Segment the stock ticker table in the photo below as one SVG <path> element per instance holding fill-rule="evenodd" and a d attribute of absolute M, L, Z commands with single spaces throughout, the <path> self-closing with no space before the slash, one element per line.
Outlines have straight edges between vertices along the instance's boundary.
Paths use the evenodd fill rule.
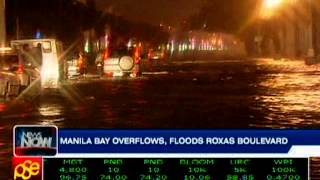
<path fill-rule="evenodd" d="M 124 180 L 128 179 L 147 180 L 202 180 L 307 180 L 309 172 L 308 168 L 309 158 L 116 158 L 44 158 L 44 180 Z"/>

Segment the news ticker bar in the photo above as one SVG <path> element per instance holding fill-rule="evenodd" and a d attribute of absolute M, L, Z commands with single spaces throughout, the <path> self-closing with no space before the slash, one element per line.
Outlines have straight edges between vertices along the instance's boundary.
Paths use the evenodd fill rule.
<path fill-rule="evenodd" d="M 172 179 L 177 180 L 181 179 L 188 180 L 201 179 L 205 180 L 228 179 L 228 180 L 239 179 L 253 180 L 258 179 L 274 180 L 285 179 L 294 179 L 305 180 L 309 179 L 309 162 L 308 158 L 42 158 L 38 158 L 38 160 L 33 159 L 32 162 L 39 162 L 39 168 L 35 170 L 37 166 L 33 164 L 33 171 L 25 166 L 19 172 L 16 168 L 14 171 L 14 178 L 31 178 L 34 180 L 60 180 L 79 179 L 84 180 L 97 179 L 104 180 L 119 179 L 123 180 L 130 179 L 137 179 L 148 180 L 153 179 L 166 180 Z M 23 165 L 27 159 L 20 160 L 17 156 L 14 161 L 18 161 Z M 16 163 L 16 167 L 20 164 Z"/>
<path fill-rule="evenodd" d="M 320 131 L 316 130 L 75 130 L 59 129 L 58 138 L 58 154 L 70 153 L 74 154 L 81 153 L 93 154 L 106 153 L 239 153 L 243 154 L 264 153 L 282 153 L 286 154 L 292 151 L 296 148 L 305 153 L 310 147 L 310 154 L 312 150 L 320 153 Z"/>
<path fill-rule="evenodd" d="M 53 126 L 16 126 L 14 129 L 14 156 L 55 156 L 72 155 L 71 157 L 84 154 L 89 155 L 122 154 L 274 154 L 293 155 L 296 157 L 301 157 L 320 156 L 320 130 L 81 130 L 59 129 Z"/>

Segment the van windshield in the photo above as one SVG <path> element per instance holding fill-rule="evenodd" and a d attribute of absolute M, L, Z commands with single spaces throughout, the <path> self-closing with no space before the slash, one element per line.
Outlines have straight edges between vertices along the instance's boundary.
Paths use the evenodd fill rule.
<path fill-rule="evenodd" d="M 33 67 L 40 67 L 42 64 L 42 51 L 41 46 L 32 46 L 31 44 L 27 44 L 28 43 L 24 44 L 20 44 L 16 46 L 15 45 L 15 49 L 17 49 L 20 55 L 21 59 L 21 63 L 26 64 L 24 65 L 29 65 Z"/>

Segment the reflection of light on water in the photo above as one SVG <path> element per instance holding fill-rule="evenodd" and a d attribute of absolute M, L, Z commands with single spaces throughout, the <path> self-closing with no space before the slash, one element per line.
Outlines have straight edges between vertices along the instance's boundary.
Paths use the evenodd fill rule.
<path fill-rule="evenodd" d="M 316 157 L 318 158 L 312 157 L 311 160 L 311 178 L 314 179 L 320 179 L 320 158 Z"/>
<path fill-rule="evenodd" d="M 269 108 L 277 108 L 283 112 L 298 111 L 320 111 L 320 100 L 319 102 L 320 94 L 320 87 L 319 80 L 314 76 L 310 76 L 303 74 L 290 74 L 286 76 L 278 76 L 271 80 L 261 83 L 261 85 L 272 89 L 277 90 L 277 92 L 273 93 L 268 96 L 263 96 L 262 101 L 273 105 Z"/>
<path fill-rule="evenodd" d="M 65 119 L 64 118 L 60 118 L 58 119 L 53 119 L 55 120 L 49 119 L 42 119 L 42 121 L 38 124 L 43 125 L 51 125 L 60 126 L 63 122 Z"/>
<path fill-rule="evenodd" d="M 2 141 L 2 137 L 0 140 L 0 154 L 1 154 L 4 152 L 1 150 L 5 149 L 2 147 L 6 144 Z M 3 133 L 2 131 L 4 130 L 4 127 L 2 126 L 0 126 L 0 131 L 1 133 L 0 134 L 4 134 Z"/>
<path fill-rule="evenodd" d="M 6 172 L 4 171 L 9 170 L 8 167 L 9 167 L 10 159 L 9 157 L 11 157 L 12 151 L 11 146 L 12 148 L 12 139 L 7 136 L 8 133 L 13 131 L 11 125 L 9 126 L 0 126 L 0 136 L 1 134 L 0 143 L 0 169 L 1 169 L 0 174 L 0 179 L 5 179 L 1 176 L 5 174 L 2 174 L 1 172 Z"/>
<path fill-rule="evenodd" d="M 64 120 L 63 116 L 62 118 L 63 112 L 63 106 L 62 106 L 59 104 L 41 104 L 39 108 L 38 109 L 41 116 L 41 119 L 40 124 L 43 125 L 57 125 L 61 124 Z"/>
<path fill-rule="evenodd" d="M 144 72 L 141 74 L 146 75 L 156 75 L 169 74 L 169 72 L 165 71 L 162 71 L 158 72 Z"/>
<path fill-rule="evenodd" d="M 261 126 L 277 128 L 302 127 L 297 125 L 304 125 L 308 126 L 313 125 L 320 124 L 318 120 L 320 117 L 319 113 L 320 111 L 320 82 L 319 80 L 320 66 L 305 66 L 303 62 L 295 61 L 291 62 L 287 61 L 268 61 L 273 65 L 267 65 L 272 67 L 271 72 L 282 72 L 279 74 L 268 74 L 267 79 L 261 82 L 259 86 L 262 90 L 262 95 L 256 96 L 255 100 L 259 102 L 260 108 L 267 112 L 265 118 L 270 122 L 260 122 Z M 261 124 L 266 123 L 265 126 Z"/>
<path fill-rule="evenodd" d="M 43 116 L 57 116 L 62 114 L 62 111 L 63 107 L 61 105 L 55 104 L 52 105 L 52 104 L 48 105 L 41 105 L 39 108 L 39 113 Z"/>

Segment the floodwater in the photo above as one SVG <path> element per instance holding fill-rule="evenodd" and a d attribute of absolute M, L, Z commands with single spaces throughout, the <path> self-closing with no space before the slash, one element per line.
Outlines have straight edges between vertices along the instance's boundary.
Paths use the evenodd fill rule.
<path fill-rule="evenodd" d="M 37 124 L 41 125 L 52 124 L 62 128 L 90 128 L 127 129 L 134 128 L 143 129 L 147 128 L 194 129 L 243 129 L 320 129 L 320 65 L 307 66 L 301 61 L 261 59 L 257 60 L 184 61 L 155 64 L 145 64 L 142 77 L 136 78 L 83 78 L 67 82 L 56 92 L 51 92 L 40 95 L 36 92 L 29 93 L 14 100 L 0 100 L 0 169 L 10 168 L 10 160 L 12 152 L 12 127 L 16 124 Z M 319 167 L 316 163 L 320 161 L 315 158 L 313 169 L 315 175 L 312 179 L 320 178 L 318 174 Z M 0 179 L 7 179 L 5 175 L 0 174 Z"/>

